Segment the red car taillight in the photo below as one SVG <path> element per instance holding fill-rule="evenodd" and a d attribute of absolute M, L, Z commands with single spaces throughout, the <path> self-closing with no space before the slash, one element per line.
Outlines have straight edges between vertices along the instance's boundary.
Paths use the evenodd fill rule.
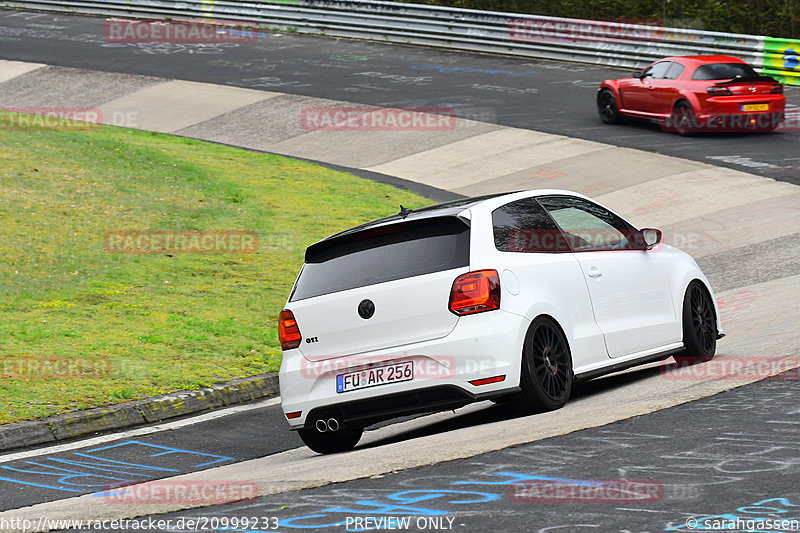
<path fill-rule="evenodd" d="M 733 95 L 729 88 L 716 86 L 712 86 L 707 88 L 708 93 L 713 96 L 728 96 Z"/>
<path fill-rule="evenodd" d="M 298 347 L 303 339 L 294 316 L 290 310 L 285 309 L 280 312 L 279 319 L 279 338 L 283 350 L 293 349 Z"/>
<path fill-rule="evenodd" d="M 449 304 L 449 310 L 459 316 L 493 310 L 500 308 L 501 293 L 499 275 L 495 269 L 487 269 L 468 273 L 460 276 L 454 281 L 451 292 Z"/>

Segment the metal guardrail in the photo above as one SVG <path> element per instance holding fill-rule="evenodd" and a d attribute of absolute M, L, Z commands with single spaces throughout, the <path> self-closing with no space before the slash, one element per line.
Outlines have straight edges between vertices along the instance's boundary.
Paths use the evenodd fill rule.
<path fill-rule="evenodd" d="M 661 57 L 673 55 L 722 54 L 739 57 L 770 75 L 789 83 L 800 83 L 800 42 L 766 37 L 612 22 L 594 21 L 366 0 L 270 0 L 258 2 L 231 0 L 147 0 L 140 2 L 108 0 L 61 1 L 39 0 L 22 2 L 10 1 L 0 2 L 5 7 L 147 19 L 203 19 L 209 21 L 238 21 L 272 29 L 464 50 L 633 68 L 641 68 Z"/>

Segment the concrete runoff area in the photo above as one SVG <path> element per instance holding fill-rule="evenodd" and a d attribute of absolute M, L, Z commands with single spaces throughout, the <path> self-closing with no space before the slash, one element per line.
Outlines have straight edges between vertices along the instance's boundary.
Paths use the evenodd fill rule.
<path fill-rule="evenodd" d="M 133 123 L 124 122 L 115 125 L 165 133 L 171 133 L 210 119 L 242 106 L 278 96 L 274 93 L 176 80 L 172 80 L 148 87 L 103 104 L 99 107 L 105 116 L 114 116 L 115 112 L 124 114 L 131 117 Z"/>
<path fill-rule="evenodd" d="M 19 61 L 12 61 L 0 59 L 0 83 L 4 82 L 24 74 L 46 66 L 45 64 L 21 62 Z"/>

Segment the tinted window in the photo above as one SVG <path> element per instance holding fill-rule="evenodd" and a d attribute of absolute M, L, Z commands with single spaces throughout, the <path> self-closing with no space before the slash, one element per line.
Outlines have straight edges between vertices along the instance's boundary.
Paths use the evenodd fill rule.
<path fill-rule="evenodd" d="M 677 79 L 685 69 L 685 67 L 679 63 L 675 62 L 671 62 L 670 66 L 665 75 L 665 79 Z"/>
<path fill-rule="evenodd" d="M 541 197 L 540 202 L 557 223 L 560 228 L 566 233 L 570 243 L 575 250 L 604 250 L 627 249 L 633 248 L 631 239 L 635 230 L 620 218 L 598 205 L 583 199 L 571 197 Z"/>
<path fill-rule="evenodd" d="M 495 247 L 498 251 L 527 253 L 540 252 L 566 252 L 570 250 L 565 238 L 552 219 L 534 197 L 521 200 L 515 201 L 496 209 L 492 213 L 492 217 Z"/>
<path fill-rule="evenodd" d="M 467 266 L 469 261 L 469 228 L 466 223 L 454 217 L 441 217 L 379 227 L 316 245 L 312 253 L 307 253 L 306 261 L 289 300 L 293 301 L 380 283 Z"/>
<path fill-rule="evenodd" d="M 740 63 L 719 63 L 713 64 L 703 65 L 697 68 L 692 76 L 692 80 L 726 80 L 733 79 L 737 77 L 755 77 L 759 75 L 748 65 Z"/>
<path fill-rule="evenodd" d="M 646 70 L 644 72 L 643 78 L 651 78 L 655 79 L 664 78 L 666 73 L 673 62 L 664 61 L 666 62 L 660 62 L 653 65 Z"/>

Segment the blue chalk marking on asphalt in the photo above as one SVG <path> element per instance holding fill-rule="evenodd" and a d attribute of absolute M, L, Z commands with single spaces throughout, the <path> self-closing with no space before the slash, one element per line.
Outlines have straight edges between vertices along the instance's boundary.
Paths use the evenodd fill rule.
<path fill-rule="evenodd" d="M 338 522 L 325 524 L 311 524 L 307 525 L 297 524 L 293 523 L 296 521 L 305 519 L 322 518 L 327 516 L 324 514 L 315 514 L 311 515 L 307 515 L 285 519 L 278 522 L 278 526 L 284 527 L 304 529 L 312 529 L 328 527 L 335 527 L 345 525 L 347 521 L 343 520 Z"/>
<path fill-rule="evenodd" d="M 63 485 L 67 485 L 79 487 L 95 487 L 101 484 L 84 484 L 67 481 L 73 478 L 100 478 L 117 480 L 121 482 L 129 482 L 134 480 L 126 478 L 121 478 L 112 476 L 102 475 L 61 468 L 30 461 L 26 461 L 26 464 L 30 464 L 36 466 L 46 468 L 52 471 L 46 472 L 34 470 L 28 470 L 6 466 L 2 466 L 4 469 L 17 472 L 53 476 L 60 476 L 57 481 Z M 71 475 L 62 474 L 67 473 Z"/>
<path fill-rule="evenodd" d="M 511 479 L 499 481 L 456 481 L 451 484 L 455 485 L 464 484 L 493 485 L 509 485 L 513 483 L 519 483 L 527 481 L 546 481 L 561 482 L 576 485 L 603 485 L 604 481 L 582 480 L 533 475 L 510 472 L 496 472 L 495 474 L 503 476 L 509 476 Z"/>
<path fill-rule="evenodd" d="M 45 470 L 18 468 L 6 465 L 0 465 L 1 468 L 7 471 L 44 476 L 56 476 L 61 486 L 57 486 L 0 476 L 0 480 L 18 484 L 67 492 L 83 492 L 83 490 L 68 487 L 80 487 L 85 488 L 132 483 L 152 479 L 154 472 L 173 473 L 182 470 L 152 465 L 145 465 L 110 459 L 93 455 L 109 450 L 132 445 L 144 446 L 154 451 L 145 457 L 158 457 L 174 454 L 191 455 L 214 459 L 193 465 L 189 469 L 196 469 L 223 462 L 235 460 L 231 457 L 130 440 L 111 445 L 91 449 L 84 452 L 72 452 L 76 456 L 90 459 L 95 462 L 80 460 L 73 460 L 54 457 L 45 457 L 39 461 L 51 461 L 58 464 L 78 467 L 83 470 L 75 470 L 34 461 L 25 461 L 25 463 Z M 90 478 L 111 480 L 101 484 L 96 483 L 84 484 L 71 481 L 80 478 Z M 125 475 L 130 477 L 122 477 L 106 474 L 100 474 L 99 472 Z M 129 470 L 141 470 L 149 472 L 138 472 Z"/>
<path fill-rule="evenodd" d="M 47 457 L 48 460 L 58 463 L 98 470 L 138 476 L 146 476 L 147 474 L 128 471 L 135 469 L 168 471 L 175 472 L 179 470 L 165 468 L 133 464 L 134 463 L 122 463 L 121 466 L 132 467 L 127 470 L 116 469 L 119 462 L 106 459 L 101 459 L 109 463 L 116 463 L 114 464 L 102 464 L 71 460 L 54 457 Z"/>
<path fill-rule="evenodd" d="M 26 482 L 10 478 L 0 476 L 0 481 L 6 481 L 10 482 L 24 485 L 29 486 L 52 489 L 61 491 L 78 493 L 82 491 L 76 489 L 72 489 L 64 487 L 59 487 L 48 485 L 30 482 Z"/>
<path fill-rule="evenodd" d="M 389 495 L 388 498 L 406 503 L 414 503 L 427 500 L 435 499 L 448 494 L 453 494 L 462 497 L 465 495 L 477 496 L 477 499 L 466 499 L 454 500 L 449 503 L 462 504 L 494 501 L 501 498 L 496 494 L 481 492 L 450 490 L 407 490 Z M 418 497 L 408 498 L 409 494 L 422 494 Z"/>
<path fill-rule="evenodd" d="M 149 455 L 149 457 L 157 457 L 175 453 L 182 454 L 195 455 L 207 457 L 216 457 L 216 460 L 194 465 L 193 468 L 198 468 L 221 462 L 229 461 L 235 459 L 232 457 L 219 455 L 188 450 L 175 448 L 167 446 L 151 444 L 139 441 L 132 440 L 108 446 L 87 450 L 87 453 L 75 453 L 77 455 L 109 461 L 113 460 L 95 457 L 89 454 L 133 444 L 139 445 L 162 450 L 162 452 Z M 120 461 L 120 464 L 136 465 L 132 463 L 125 463 Z"/>

